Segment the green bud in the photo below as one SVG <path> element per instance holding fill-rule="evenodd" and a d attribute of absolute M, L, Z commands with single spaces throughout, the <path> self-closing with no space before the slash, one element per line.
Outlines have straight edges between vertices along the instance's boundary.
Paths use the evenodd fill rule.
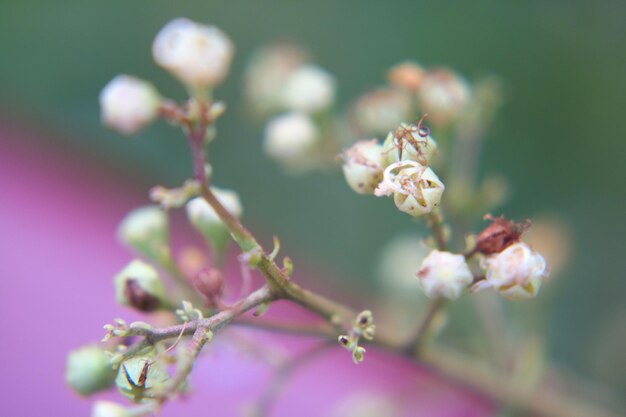
<path fill-rule="evenodd" d="M 110 363 L 109 358 L 103 350 L 97 346 L 86 346 L 69 352 L 66 371 L 66 379 L 69 385 L 76 391 L 82 395 L 86 396 L 106 389 L 110 387 L 115 377 L 115 373 Z"/>
<path fill-rule="evenodd" d="M 201 197 L 197 197 L 188 202 L 186 206 L 186 210 L 188 218 L 193 227 L 197 229 L 212 244 L 216 250 L 220 251 L 224 250 L 230 235 L 229 230 L 212 207 Z M 223 206 L 235 217 L 240 217 L 242 213 L 242 207 L 239 199 L 237 195 L 234 191 L 219 189 L 212 186 L 211 190 Z"/>
<path fill-rule="evenodd" d="M 366 349 L 360 346 L 357 346 L 352 352 L 352 356 L 354 364 L 358 364 L 364 361 Z"/>
<path fill-rule="evenodd" d="M 169 376 L 164 367 L 158 362 L 153 362 L 150 358 L 142 357 L 133 357 L 123 362 L 119 368 L 115 382 L 120 392 L 125 396 L 135 402 L 138 402 L 146 398 L 152 398 L 159 390 L 163 388 Z"/>
<path fill-rule="evenodd" d="M 118 229 L 118 235 L 120 240 L 126 245 L 149 259 L 162 263 L 166 259 L 170 256 L 168 242 L 169 235 L 168 228 L 168 219 L 166 213 L 157 206 L 146 206 L 131 211 L 123 220 Z"/>
<path fill-rule="evenodd" d="M 116 294 L 116 299 L 119 304 L 133 307 L 141 311 L 153 311 L 163 306 L 167 302 L 166 291 L 157 271 L 150 265 L 140 260 L 132 260 L 114 279 Z"/>

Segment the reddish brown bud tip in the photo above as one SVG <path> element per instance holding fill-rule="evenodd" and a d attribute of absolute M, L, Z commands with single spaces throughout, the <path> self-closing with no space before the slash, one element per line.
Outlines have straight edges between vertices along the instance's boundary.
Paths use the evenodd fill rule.
<path fill-rule="evenodd" d="M 481 253 L 487 255 L 499 253 L 511 245 L 520 241 L 522 234 L 528 230 L 531 224 L 530 220 L 527 219 L 522 222 L 517 223 L 507 219 L 503 216 L 497 217 L 487 214 L 483 219 L 492 221 L 491 225 L 486 228 L 478 235 L 476 245 L 474 252 Z"/>
<path fill-rule="evenodd" d="M 206 297 L 207 301 L 214 304 L 222 295 L 224 284 L 223 274 L 217 268 L 204 268 L 196 274 L 194 281 L 194 285 L 197 291 L 205 297 Z"/>
<path fill-rule="evenodd" d="M 159 308 L 160 304 L 160 300 L 156 297 L 143 289 L 135 279 L 127 279 L 124 292 L 129 304 L 138 310 L 146 312 L 150 312 Z"/>

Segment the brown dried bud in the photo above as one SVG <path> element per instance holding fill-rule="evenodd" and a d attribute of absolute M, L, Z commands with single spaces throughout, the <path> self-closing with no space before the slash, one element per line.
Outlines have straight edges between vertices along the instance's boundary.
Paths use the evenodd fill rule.
<path fill-rule="evenodd" d="M 481 253 L 487 255 L 498 253 L 515 243 L 520 242 L 522 234 L 528 230 L 531 224 L 530 220 L 527 219 L 520 223 L 517 223 L 507 219 L 503 216 L 498 217 L 494 217 L 489 214 L 484 216 L 484 220 L 491 220 L 492 224 L 487 227 L 478 235 L 475 250 L 474 248 L 473 253 Z"/>
<path fill-rule="evenodd" d="M 130 278 L 126 282 L 124 293 L 129 305 L 143 312 L 150 312 L 159 308 L 160 304 L 160 299 L 151 294 L 141 287 L 137 280 Z"/>
<path fill-rule="evenodd" d="M 224 279 L 222 274 L 217 268 L 202 268 L 196 275 L 194 279 L 194 285 L 197 291 L 205 297 L 206 297 L 207 301 L 214 304 L 222 295 L 224 284 Z"/>

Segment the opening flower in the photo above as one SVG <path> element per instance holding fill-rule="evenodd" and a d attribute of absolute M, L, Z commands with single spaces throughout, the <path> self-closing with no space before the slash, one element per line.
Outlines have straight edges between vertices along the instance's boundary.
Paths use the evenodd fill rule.
<path fill-rule="evenodd" d="M 488 257 L 483 260 L 482 265 L 486 270 L 485 280 L 479 282 L 472 288 L 475 291 L 491 287 L 507 298 L 514 299 L 532 298 L 537 295 L 541 285 L 542 278 L 548 275 L 546 261 L 542 255 L 532 250 L 527 244 L 520 242 L 508 247 L 500 253 Z"/>
<path fill-rule="evenodd" d="M 379 196 L 392 195 L 393 193 L 395 203 L 398 209 L 415 217 L 431 212 L 440 202 L 445 186 L 430 167 L 428 168 L 414 161 L 407 160 L 397 162 L 390 165 L 384 170 L 383 180 L 379 185 L 375 191 L 375 195 Z"/>

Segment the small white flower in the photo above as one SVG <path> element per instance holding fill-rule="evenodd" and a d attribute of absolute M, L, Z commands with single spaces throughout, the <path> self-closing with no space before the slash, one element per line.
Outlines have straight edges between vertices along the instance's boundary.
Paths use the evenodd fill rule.
<path fill-rule="evenodd" d="M 223 249 L 228 242 L 229 232 L 226 226 L 219 217 L 216 211 L 201 197 L 197 197 L 186 203 L 186 210 L 187 216 L 191 224 L 195 228 L 201 233 L 219 250 Z M 243 210 L 242 205 L 236 192 L 211 186 L 211 190 L 219 201 L 229 213 L 236 217 L 241 217 Z"/>
<path fill-rule="evenodd" d="M 134 134 L 150 123 L 158 116 L 158 110 L 161 99 L 158 92 L 153 85 L 145 81 L 129 75 L 118 75 L 107 84 L 101 92 L 99 98 L 102 122 L 110 128 L 125 134 Z"/>
<path fill-rule="evenodd" d="M 214 87 L 222 82 L 228 74 L 234 53 L 234 47 L 231 41 L 221 30 L 214 26 L 203 25 L 184 18 L 178 18 L 171 21 L 159 31 L 155 39 L 152 48 L 153 56 L 157 64 L 164 68 L 181 81 L 185 85 L 196 88 Z"/>
<path fill-rule="evenodd" d="M 383 180 L 379 185 L 375 191 L 376 196 L 394 195 L 394 203 L 395 203 L 398 209 L 415 217 L 431 212 L 439 203 L 445 188 L 443 184 L 432 170 L 414 161 L 408 160 L 397 162 L 388 166 L 385 170 L 383 176 Z"/>
<path fill-rule="evenodd" d="M 424 260 L 420 269 L 417 274 L 420 286 L 426 295 L 431 298 L 444 297 L 450 299 L 457 299 L 460 295 L 464 288 L 471 284 L 473 280 L 473 276 L 469 268 L 463 255 L 457 255 L 447 252 L 433 250 Z"/>
<path fill-rule="evenodd" d="M 289 76 L 286 81 L 284 93 L 284 99 L 286 107 L 290 109 L 307 113 L 315 113 L 326 109 L 333 103 L 335 96 L 335 80 L 327 71 L 317 66 L 311 65 L 305 65 L 292 72 Z"/>
<path fill-rule="evenodd" d="M 268 123 L 265 130 L 264 150 L 271 157 L 291 167 L 296 167 L 300 164 L 308 165 L 312 157 L 311 152 L 315 147 L 319 139 L 319 134 L 318 129 L 309 116 L 302 113 L 293 112 L 276 117 Z"/>
<path fill-rule="evenodd" d="M 118 236 L 121 241 L 129 247 L 134 249 L 148 258 L 158 260 L 167 255 L 168 249 L 168 221 L 167 214 L 157 206 L 146 206 L 131 211 L 124 219 L 121 223 L 118 229 Z"/>
<path fill-rule="evenodd" d="M 344 161 L 343 170 L 346 180 L 351 188 L 356 192 L 362 194 L 372 194 L 383 178 L 383 165 L 384 161 L 382 147 L 376 140 L 364 140 L 357 142 L 344 152 L 342 156 Z"/>
<path fill-rule="evenodd" d="M 421 84 L 419 91 L 420 102 L 424 112 L 428 113 L 435 124 L 444 124 L 456 118 L 460 113 L 469 101 L 471 92 L 469 85 L 463 79 L 453 72 L 446 69 L 441 69 L 427 72 Z"/>
<path fill-rule="evenodd" d="M 486 269 L 486 279 L 477 283 L 473 288 L 474 292 L 484 288 L 492 287 L 504 296 L 511 299 L 519 299 L 535 297 L 541 286 L 542 278 L 548 275 L 546 261 L 542 255 L 532 250 L 527 244 L 519 242 L 508 247 L 500 253 L 489 256 L 483 260 L 481 265 Z"/>
<path fill-rule="evenodd" d="M 424 137 L 420 136 L 417 125 L 401 123 L 399 127 L 394 131 L 389 133 L 383 145 L 383 153 L 385 157 L 385 165 L 390 165 L 401 160 L 410 160 L 415 161 L 425 166 L 430 165 L 430 162 L 437 150 L 437 145 L 430 135 Z"/>

